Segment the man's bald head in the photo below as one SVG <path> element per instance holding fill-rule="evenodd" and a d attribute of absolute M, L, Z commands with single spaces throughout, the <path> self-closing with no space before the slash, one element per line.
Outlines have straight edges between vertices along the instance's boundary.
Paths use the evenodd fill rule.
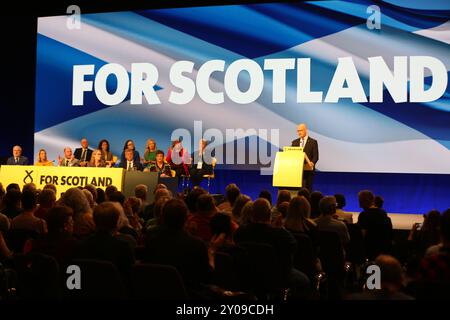
<path fill-rule="evenodd" d="M 375 264 L 379 266 L 381 273 L 381 286 L 393 290 L 397 290 L 402 287 L 403 277 L 403 270 L 401 265 L 399 261 L 395 258 L 389 255 L 379 255 L 375 260 Z"/>
<path fill-rule="evenodd" d="M 300 138 L 305 138 L 303 137 L 307 136 L 307 131 L 308 131 L 307 127 L 305 123 L 302 123 L 297 126 L 297 132 Z"/>

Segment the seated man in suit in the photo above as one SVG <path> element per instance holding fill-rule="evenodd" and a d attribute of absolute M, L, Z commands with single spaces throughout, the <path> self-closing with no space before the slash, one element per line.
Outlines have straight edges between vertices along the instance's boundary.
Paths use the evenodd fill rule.
<path fill-rule="evenodd" d="M 58 164 L 59 166 L 72 167 L 78 167 L 79 165 L 79 160 L 75 158 L 70 147 L 65 147 L 64 150 L 64 156 L 63 158 L 59 156 L 58 157 Z"/>
<path fill-rule="evenodd" d="M 143 170 L 143 166 L 141 163 L 134 160 L 134 150 L 130 149 L 126 149 L 124 152 L 125 157 L 125 161 L 124 161 L 120 163 L 120 167 L 127 170 L 128 171 L 141 171 Z"/>
<path fill-rule="evenodd" d="M 303 148 L 304 153 L 306 154 L 305 159 L 305 165 L 308 164 L 313 170 L 303 170 L 303 181 L 302 186 L 307 188 L 311 193 L 313 186 L 313 178 L 316 164 L 319 158 L 318 144 L 316 140 L 308 136 L 308 130 L 306 124 L 299 124 L 297 128 L 298 138 L 292 141 L 292 146 L 299 147 Z"/>
<path fill-rule="evenodd" d="M 22 156 L 22 148 L 19 146 L 17 145 L 13 147 L 13 156 L 7 159 L 7 165 L 28 165 L 29 163 L 28 158 L 24 156 Z"/>
<path fill-rule="evenodd" d="M 189 171 L 193 187 L 194 186 L 198 186 L 202 180 L 204 175 L 212 174 L 213 170 L 212 161 L 212 154 L 206 152 L 206 147 L 208 143 L 205 139 L 201 139 L 199 145 L 199 149 L 198 153 L 194 152 L 192 156 L 193 160 L 191 167 Z"/>
<path fill-rule="evenodd" d="M 80 164 L 80 166 L 85 167 L 86 167 L 91 160 L 92 152 L 93 152 L 89 147 L 88 141 L 86 138 L 82 138 L 81 143 L 81 148 L 79 148 L 75 149 L 74 153 L 74 157 L 79 160 Z"/>

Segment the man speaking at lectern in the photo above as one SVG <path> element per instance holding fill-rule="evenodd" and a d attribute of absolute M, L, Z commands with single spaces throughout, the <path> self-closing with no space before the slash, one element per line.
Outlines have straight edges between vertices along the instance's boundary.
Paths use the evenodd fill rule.
<path fill-rule="evenodd" d="M 313 179 L 316 164 L 319 158 L 318 144 L 316 140 L 308 136 L 308 130 L 306 124 L 301 123 L 297 127 L 297 132 L 300 137 L 292 141 L 292 147 L 302 147 L 305 154 L 305 164 L 303 174 L 303 179 L 302 186 L 307 188 L 312 193 Z"/>

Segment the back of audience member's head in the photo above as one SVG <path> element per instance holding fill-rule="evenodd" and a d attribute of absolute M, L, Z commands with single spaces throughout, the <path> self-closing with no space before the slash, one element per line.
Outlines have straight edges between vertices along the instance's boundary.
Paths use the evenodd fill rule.
<path fill-rule="evenodd" d="M 226 186 L 225 193 L 226 198 L 229 202 L 232 207 L 233 205 L 236 200 L 241 193 L 239 188 L 236 184 L 232 183 Z"/>
<path fill-rule="evenodd" d="M 6 191 L 7 193 L 12 190 L 16 190 L 20 192 L 21 191 L 20 186 L 16 183 L 11 183 L 6 187 Z"/>
<path fill-rule="evenodd" d="M 197 200 L 199 196 L 203 194 L 207 194 L 207 191 L 204 189 L 200 187 L 194 187 L 186 196 L 185 201 L 188 208 L 191 213 L 192 213 L 196 212 L 197 208 L 196 209 L 197 204 Z"/>
<path fill-rule="evenodd" d="M 310 201 L 311 194 L 309 190 L 307 188 L 303 187 L 301 187 L 297 193 L 297 196 L 301 196 L 305 197 L 308 202 Z"/>
<path fill-rule="evenodd" d="M 83 192 L 78 188 L 74 187 L 69 189 L 61 195 L 60 204 L 72 208 L 74 214 L 73 216 L 75 220 L 83 214 L 91 212 L 91 208 L 87 199 Z"/>
<path fill-rule="evenodd" d="M 83 189 L 82 191 L 84 195 L 88 201 L 90 208 L 93 209 L 95 205 L 94 199 L 90 191 L 86 189 Z"/>
<path fill-rule="evenodd" d="M 23 186 L 22 191 L 22 192 L 27 191 L 31 191 L 36 192 L 37 189 L 35 184 L 32 182 L 30 183 L 28 183 Z"/>
<path fill-rule="evenodd" d="M 251 217 L 251 221 L 254 223 L 265 223 L 270 224 L 271 220 L 271 208 L 269 202 L 265 199 L 261 198 L 257 198 L 253 203 L 253 213 Z"/>
<path fill-rule="evenodd" d="M 122 228 L 132 228 L 132 227 L 126 214 L 123 206 L 118 202 L 112 202 L 112 203 L 117 209 L 119 213 L 119 216 L 117 224 L 117 230 L 120 232 Z"/>
<path fill-rule="evenodd" d="M 291 193 L 287 190 L 280 190 L 278 193 L 276 207 L 278 208 L 281 203 L 285 202 L 289 202 L 291 199 Z"/>
<path fill-rule="evenodd" d="M 87 190 L 92 194 L 93 202 L 96 203 L 97 203 L 97 196 L 98 198 L 97 190 L 95 186 L 91 184 L 89 184 L 87 185 L 83 188 Z"/>
<path fill-rule="evenodd" d="M 182 230 L 184 226 L 187 219 L 187 214 L 188 210 L 184 202 L 178 199 L 169 199 L 165 204 L 162 211 L 162 224 L 168 228 L 174 230 Z"/>
<path fill-rule="evenodd" d="M 147 200 L 148 187 L 144 184 L 140 184 L 136 186 L 134 191 L 135 197 L 136 197 L 142 200 L 143 202 Z"/>
<path fill-rule="evenodd" d="M 99 204 L 106 201 L 106 196 L 105 192 L 102 188 L 98 188 L 96 189 L 97 193 L 97 204 Z"/>
<path fill-rule="evenodd" d="M 2 183 L 0 181 L 0 203 L 1 201 L 6 193 L 6 192 L 3 187 Z"/>
<path fill-rule="evenodd" d="M 164 206 L 170 199 L 169 197 L 161 197 L 155 203 L 153 209 L 153 215 L 157 222 L 157 224 L 159 224 L 161 223 L 162 213 Z"/>
<path fill-rule="evenodd" d="M 336 213 L 336 199 L 333 197 L 335 196 L 326 196 L 322 198 L 319 203 L 319 208 L 322 215 L 327 216 L 332 215 Z"/>
<path fill-rule="evenodd" d="M 172 194 L 170 190 L 162 188 L 157 190 L 154 196 L 154 200 L 155 202 L 159 200 L 160 198 L 165 197 L 172 198 Z"/>
<path fill-rule="evenodd" d="M 272 194 L 267 190 L 262 190 L 259 195 L 259 198 L 264 198 L 269 201 L 269 202 L 272 207 Z"/>
<path fill-rule="evenodd" d="M 55 234 L 57 233 L 68 232 L 70 235 L 73 231 L 73 219 L 72 221 L 73 214 L 73 210 L 66 206 L 54 206 L 47 212 L 45 220 L 46 220 L 49 234 Z"/>
<path fill-rule="evenodd" d="M 46 184 L 43 189 L 44 190 L 49 189 L 54 191 L 56 195 L 57 193 L 57 189 L 55 185 L 53 184 Z"/>
<path fill-rule="evenodd" d="M 96 231 L 99 232 L 109 233 L 112 234 L 117 230 L 120 213 L 119 209 L 115 203 L 107 201 L 95 207 L 93 214 L 93 218 L 96 226 Z"/>
<path fill-rule="evenodd" d="M 22 207 L 24 211 L 31 211 L 35 209 L 37 205 L 37 195 L 35 191 L 29 190 L 26 189 L 26 190 L 22 192 L 21 197 L 21 201 Z"/>
<path fill-rule="evenodd" d="M 375 207 L 382 209 L 384 204 L 384 200 L 381 196 L 377 195 L 374 199 L 374 203 Z"/>
<path fill-rule="evenodd" d="M 108 201 L 109 201 L 109 197 L 115 192 L 118 191 L 117 187 L 114 186 L 114 185 L 110 185 L 105 188 L 105 200 Z"/>
<path fill-rule="evenodd" d="M 303 222 L 310 217 L 310 213 L 311 209 L 310 204 L 304 196 L 297 196 L 293 197 L 289 203 L 287 214 L 285 221 L 285 228 L 295 231 L 303 231 Z"/>
<path fill-rule="evenodd" d="M 239 219 L 239 225 L 247 225 L 251 223 L 252 222 L 253 210 L 254 206 L 253 205 L 253 201 L 248 201 L 244 206 L 241 211 L 241 215 Z"/>
<path fill-rule="evenodd" d="M 289 206 L 289 202 L 285 201 L 286 202 L 282 202 L 278 207 L 278 212 L 282 215 L 280 216 L 284 219 L 286 218 Z"/>
<path fill-rule="evenodd" d="M 450 208 L 443 212 L 441 219 L 440 228 L 440 229 L 442 240 L 446 245 L 448 248 L 450 245 Z"/>
<path fill-rule="evenodd" d="M 214 198 L 209 194 L 203 194 L 198 197 L 197 202 L 197 213 L 204 214 L 210 214 L 216 212 L 216 208 Z"/>
<path fill-rule="evenodd" d="M 139 212 L 142 202 L 142 201 L 140 198 L 132 196 L 133 197 L 128 197 L 125 202 L 126 203 L 128 208 L 131 209 L 131 212 L 126 212 L 127 215 L 131 215 L 136 214 Z"/>
<path fill-rule="evenodd" d="M 423 231 L 436 231 L 440 228 L 441 220 L 441 215 L 439 211 L 437 210 L 431 210 L 425 215 L 424 216 L 424 220 L 423 225 L 421 229 Z"/>
<path fill-rule="evenodd" d="M 334 196 L 336 200 L 337 208 L 339 209 L 343 209 L 346 205 L 346 199 L 344 195 L 342 194 L 335 194 Z"/>
<path fill-rule="evenodd" d="M 109 197 L 108 201 L 114 202 L 118 202 L 119 203 L 123 206 L 124 203 L 126 198 L 125 197 L 123 193 L 119 191 L 114 191 Z"/>
<path fill-rule="evenodd" d="M 159 183 L 155 186 L 155 187 L 153 191 L 154 194 L 156 194 L 156 192 L 160 189 L 167 189 L 167 186 L 165 184 Z"/>
<path fill-rule="evenodd" d="M 54 191 L 50 189 L 44 189 L 39 193 L 38 200 L 40 207 L 50 209 L 48 208 L 52 208 L 56 203 L 56 195 Z"/>
<path fill-rule="evenodd" d="M 320 211 L 319 204 L 320 200 L 324 197 L 322 193 L 319 191 L 313 191 L 310 196 L 311 214 L 311 218 L 316 218 L 321 214 Z"/>
<path fill-rule="evenodd" d="M 4 196 L 2 201 L 0 210 L 20 209 L 21 205 L 21 191 L 17 189 L 10 189 Z"/>
<path fill-rule="evenodd" d="M 244 207 L 247 202 L 251 201 L 251 199 L 249 196 L 241 194 L 236 200 L 233 207 L 232 208 L 232 214 L 233 218 L 237 221 L 240 219 L 243 207 Z"/>
<path fill-rule="evenodd" d="M 363 190 L 358 193 L 359 206 L 363 209 L 365 210 L 370 208 L 374 203 L 375 196 L 374 195 L 370 190 Z"/>
<path fill-rule="evenodd" d="M 395 258 L 389 255 L 379 255 L 375 260 L 375 264 L 379 266 L 380 270 L 381 280 L 381 289 L 387 289 L 394 292 L 398 291 L 402 287 L 403 281 L 404 276 L 402 267 L 399 261 Z"/>
<path fill-rule="evenodd" d="M 213 236 L 218 236 L 223 233 L 227 237 L 231 236 L 232 232 L 231 222 L 231 218 L 229 215 L 222 213 L 218 213 L 212 217 L 210 221 L 210 226 L 211 232 Z"/>

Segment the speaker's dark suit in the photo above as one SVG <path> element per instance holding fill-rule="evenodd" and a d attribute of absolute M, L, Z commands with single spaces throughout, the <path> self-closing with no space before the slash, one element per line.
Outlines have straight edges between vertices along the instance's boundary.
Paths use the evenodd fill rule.
<path fill-rule="evenodd" d="M 303 148 L 303 150 L 309 159 L 310 161 L 314 163 L 313 171 L 303 171 L 303 186 L 307 188 L 311 192 L 312 192 L 314 172 L 315 170 L 315 166 L 319 159 L 318 142 L 314 139 L 308 136 L 306 143 Z M 292 146 L 299 147 L 300 145 L 300 137 L 292 141 Z M 306 163 L 306 158 L 305 161 Z"/>
<path fill-rule="evenodd" d="M 80 148 L 76 148 L 74 152 L 74 158 L 75 158 L 81 161 L 82 151 L 84 149 Z M 86 157 L 85 161 L 88 162 L 92 159 L 91 158 L 93 152 L 92 150 L 88 148 L 86 153 Z"/>
<path fill-rule="evenodd" d="M 29 163 L 29 162 L 28 158 L 24 156 L 20 156 L 19 158 L 18 156 L 18 160 L 17 164 L 14 157 L 12 157 L 8 158 L 7 163 L 7 165 L 28 165 Z"/>
<path fill-rule="evenodd" d="M 137 162 L 133 161 L 133 170 L 136 171 L 143 171 L 143 165 L 139 162 Z M 127 168 L 128 163 L 125 159 L 125 162 L 121 162 L 119 166 L 121 168 L 128 170 L 128 166 Z"/>

